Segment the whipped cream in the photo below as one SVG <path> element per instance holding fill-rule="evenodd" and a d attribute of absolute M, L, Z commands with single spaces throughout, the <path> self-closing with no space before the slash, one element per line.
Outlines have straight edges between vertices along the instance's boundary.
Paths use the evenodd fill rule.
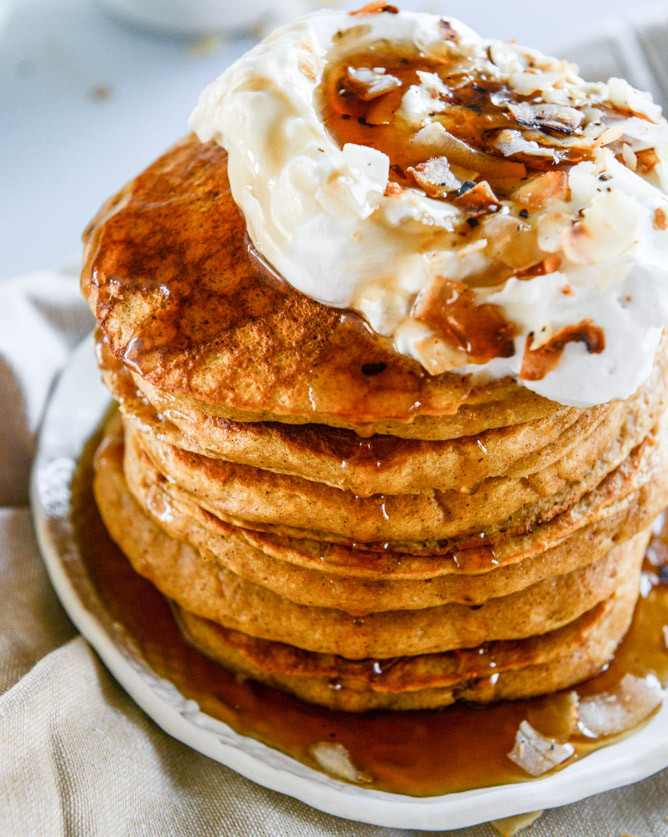
<path fill-rule="evenodd" d="M 244 214 L 250 238 L 259 252 L 296 289 L 329 306 L 354 308 L 400 352 L 416 358 L 431 374 L 451 370 L 496 378 L 511 375 L 537 393 L 567 405 L 587 406 L 629 396 L 648 378 L 668 312 L 668 126 L 650 97 L 617 78 L 597 84 L 582 81 L 573 65 L 517 45 L 484 40 L 459 21 L 426 14 L 321 11 L 282 27 L 245 55 L 204 90 L 189 122 L 202 141 L 214 140 L 226 149 L 232 195 Z M 497 357 L 475 350 L 442 313 L 464 288 L 472 288 L 481 311 L 497 312 L 510 323 Z M 368 126 L 369 144 L 338 141 L 327 123 L 326 75 L 339 65 L 346 71 L 342 95 L 353 95 L 376 121 Z M 457 120 L 480 106 L 461 102 L 433 68 L 449 62 L 459 85 L 490 101 L 482 148 L 457 136 Z M 417 162 L 394 177 L 390 155 L 372 146 L 375 127 L 391 120 L 403 130 Z M 405 85 L 382 60 L 394 49 L 419 69 L 413 83 Z M 581 336 L 563 340 L 564 329 L 585 323 L 601 336 L 596 346 Z M 541 347 L 550 362 L 540 374 L 526 372 Z M 400 95 L 392 116 L 382 115 L 383 102 Z"/>

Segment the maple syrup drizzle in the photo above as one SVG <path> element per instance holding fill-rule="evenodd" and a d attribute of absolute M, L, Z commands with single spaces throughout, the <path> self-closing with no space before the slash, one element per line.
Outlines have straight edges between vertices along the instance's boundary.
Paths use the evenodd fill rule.
<path fill-rule="evenodd" d="M 493 140 L 504 129 L 521 127 L 508 108 L 508 102 L 519 103 L 531 99 L 512 90 L 500 80 L 475 73 L 465 52 L 444 41 L 442 53 L 428 55 L 408 46 L 397 45 L 390 48 L 382 41 L 368 46 L 362 51 L 348 54 L 327 68 L 318 92 L 318 100 L 323 122 L 335 142 L 341 147 L 347 143 L 370 146 L 386 154 L 390 160 L 390 180 L 402 186 L 416 186 L 407 169 L 433 156 L 433 151 L 421 151 L 419 146 L 409 142 L 415 133 L 415 126 L 398 116 L 403 98 L 409 87 L 422 84 L 417 72 L 427 72 L 439 77 L 447 91 L 434 96 L 434 111 L 429 113 L 431 121 L 442 124 L 452 136 L 492 158 L 491 168 L 473 173 L 476 180 L 481 175 L 503 194 L 509 179 L 517 181 L 526 176 L 526 167 L 535 172 L 576 163 L 583 155 L 573 150 L 560 151 L 559 160 L 532 155 L 518 154 L 516 161 L 509 161 L 494 147 Z M 359 70 L 376 72 L 377 78 L 387 77 L 397 80 L 397 85 L 378 95 L 367 99 L 353 76 Z"/>
<path fill-rule="evenodd" d="M 567 344 L 571 342 L 583 342 L 590 354 L 598 354 L 605 350 L 605 335 L 602 329 L 594 324 L 590 318 L 576 324 L 562 328 L 540 347 L 532 349 L 532 336 L 528 336 L 519 378 L 523 380 L 540 380 L 549 372 L 557 367 Z"/>
<path fill-rule="evenodd" d="M 377 711 L 361 714 L 340 713 L 308 703 L 253 680 L 241 679 L 188 644 L 177 625 L 168 601 L 148 582 L 137 574 L 107 533 L 92 495 L 92 455 L 99 439 L 99 432 L 88 444 L 72 483 L 73 522 L 76 541 L 89 575 L 110 615 L 127 629 L 149 665 L 161 677 L 167 678 L 187 697 L 196 701 L 203 712 L 230 725 L 239 733 L 255 738 L 319 770 L 308 748 L 319 742 L 339 742 L 346 747 L 356 768 L 372 778 L 369 788 L 417 796 L 429 796 L 511 782 L 530 781 L 530 777 L 508 759 L 519 723 L 550 698 L 493 704 L 485 707 L 459 703 L 441 710 L 399 712 Z M 646 564 L 645 595 L 640 598 L 630 631 L 606 670 L 576 689 L 581 696 L 609 689 L 628 672 L 641 675 L 653 670 L 664 684 L 668 682 L 668 651 L 662 628 L 668 624 L 668 528 L 651 543 Z M 611 741 L 572 737 L 577 759 Z"/>

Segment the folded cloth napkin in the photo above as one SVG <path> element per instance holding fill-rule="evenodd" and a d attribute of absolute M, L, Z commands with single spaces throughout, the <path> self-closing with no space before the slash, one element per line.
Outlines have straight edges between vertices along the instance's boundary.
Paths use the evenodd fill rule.
<path fill-rule="evenodd" d="M 115 682 L 61 609 L 48 580 L 35 542 L 28 502 L 29 467 L 39 420 L 52 383 L 74 344 L 92 328 L 92 319 L 80 297 L 75 270 L 36 273 L 0 285 L 0 727 L 0 836 L 69 835 L 263 835 L 294 837 L 310 835 L 388 836 L 409 833 L 348 822 L 322 813 L 292 799 L 260 787 L 166 735 L 133 702 Z M 641 783 L 544 814 L 527 831 L 534 837 L 598 837 L 668 835 L 668 770 Z M 466 837 L 482 837 L 498 833 L 490 824 L 448 833 Z M 509 833 L 516 824 L 499 825 Z"/>

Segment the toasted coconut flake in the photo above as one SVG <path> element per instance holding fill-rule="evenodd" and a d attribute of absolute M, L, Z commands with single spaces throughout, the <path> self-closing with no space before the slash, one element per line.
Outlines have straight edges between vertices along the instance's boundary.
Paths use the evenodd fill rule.
<path fill-rule="evenodd" d="M 421 124 L 436 113 L 444 112 L 451 106 L 447 100 L 451 96 L 448 88 L 436 73 L 418 70 L 417 75 L 420 83 L 409 87 L 403 95 L 400 106 L 396 113 L 400 117 L 413 124 Z M 444 130 L 442 125 L 436 123 L 438 127 Z M 435 123 L 428 123 L 428 127 Z"/>
<path fill-rule="evenodd" d="M 583 220 L 563 231 L 562 245 L 567 258 L 577 264 L 595 263 L 619 256 L 636 242 L 639 225 L 646 219 L 649 211 L 632 198 L 624 195 L 615 188 L 608 192 L 603 192 L 597 195 L 583 214 Z"/>
<path fill-rule="evenodd" d="M 654 103 L 650 94 L 636 90 L 624 79 L 613 77 L 608 80 L 608 97 L 611 104 L 620 110 L 625 110 L 637 115 L 642 115 L 653 121 L 658 121 L 661 117 L 661 107 Z"/>
<path fill-rule="evenodd" d="M 451 134 L 439 123 L 432 123 L 416 133 L 410 142 L 418 145 L 428 141 L 431 148 L 438 149 L 438 153 L 447 157 L 450 163 L 478 172 L 486 177 L 495 178 L 523 178 L 526 174 L 526 169 L 523 164 L 500 159 L 473 148 Z"/>
<path fill-rule="evenodd" d="M 600 180 L 599 170 L 592 161 L 584 161 L 573 167 L 568 174 L 570 192 L 569 197 L 572 202 L 573 209 L 589 206 L 601 191 L 601 182 L 605 183 L 612 176 L 604 172 L 602 174 L 604 181 Z"/>
<path fill-rule="evenodd" d="M 524 75 L 527 64 L 526 58 L 520 54 L 514 45 L 506 44 L 499 41 L 494 41 L 489 48 L 489 56 L 492 62 L 504 73 L 511 73 L 520 75 Z"/>
<path fill-rule="evenodd" d="M 407 171 L 428 196 L 434 198 L 445 198 L 447 194 L 460 188 L 461 184 L 450 169 L 447 157 L 439 156 L 431 159 L 414 167 L 409 167 Z"/>
<path fill-rule="evenodd" d="M 468 359 L 466 353 L 463 349 L 454 346 L 435 336 L 430 336 L 414 342 L 413 348 L 416 358 L 427 371 L 434 376 L 450 370 L 459 368 L 466 364 Z"/>
<path fill-rule="evenodd" d="M 545 698 L 538 704 L 533 706 L 528 710 L 527 717 L 528 722 L 538 731 L 542 734 L 563 741 L 568 740 L 577 729 L 579 697 L 575 691 L 556 693 Z"/>
<path fill-rule="evenodd" d="M 525 271 L 542 262 L 545 256 L 538 245 L 537 232 L 532 226 L 513 216 L 500 214 L 488 217 L 484 221 L 484 233 L 488 241 L 488 253 L 494 258 L 516 271 Z"/>
<path fill-rule="evenodd" d="M 508 104 L 509 110 L 518 124 L 538 128 L 544 130 L 550 130 L 568 134 L 573 133 L 583 122 L 584 114 L 572 107 L 565 107 L 553 104 L 537 104 L 533 105 L 526 102 Z"/>
<path fill-rule="evenodd" d="M 425 153 L 430 152 L 435 155 L 440 153 L 443 143 L 443 137 L 445 130 L 441 124 L 437 122 L 432 122 L 423 127 L 412 136 L 409 141 L 409 146 L 419 150 Z"/>
<path fill-rule="evenodd" d="M 622 142 L 621 145 L 621 154 L 623 163 L 632 171 L 637 171 L 637 157 L 629 144 Z"/>
<path fill-rule="evenodd" d="M 555 86 L 563 77 L 563 73 L 557 69 L 553 71 L 537 72 L 515 72 L 510 75 L 510 85 L 514 91 L 520 95 L 530 96 L 538 91 L 543 92 L 553 90 Z"/>
<path fill-rule="evenodd" d="M 601 146 L 605 146 L 615 142 L 623 136 L 624 130 L 620 124 L 615 126 L 611 126 L 604 131 L 596 140 L 595 144 L 597 147 Z"/>
<path fill-rule="evenodd" d="M 629 673 L 611 690 L 587 697 L 581 699 L 578 710 L 578 726 L 584 734 L 596 738 L 618 734 L 634 727 L 651 715 L 663 701 L 664 692 L 658 679 L 654 674 L 649 674 L 644 677 L 638 677 Z"/>
<path fill-rule="evenodd" d="M 502 837 L 512 837 L 535 822 L 543 813 L 543 811 L 537 811 L 494 820 L 490 822 L 492 826 L 498 833 Z"/>
<path fill-rule="evenodd" d="M 562 212 L 548 212 L 540 215 L 536 221 L 537 241 L 538 247 L 543 251 L 549 253 L 557 253 L 561 248 L 561 244 L 563 232 L 571 226 L 574 220 L 573 214 Z"/>
<path fill-rule="evenodd" d="M 450 90 L 436 73 L 422 70 L 417 70 L 416 72 L 422 87 L 428 92 L 432 99 L 437 99 L 441 96 L 448 98 L 450 95 Z"/>
<path fill-rule="evenodd" d="M 440 99 L 433 93 L 431 89 L 423 84 L 410 86 L 403 95 L 399 109 L 396 111 L 396 115 L 412 124 L 422 124 L 431 114 L 445 111 L 450 106 L 447 102 Z M 431 123 L 441 128 L 444 127 L 439 123 Z"/>
<path fill-rule="evenodd" d="M 483 181 L 460 193 L 453 201 L 453 205 L 470 215 L 477 217 L 494 212 L 499 211 L 502 206 L 501 202 L 496 196 L 487 181 Z"/>
<path fill-rule="evenodd" d="M 400 80 L 393 75 L 365 67 L 356 68 L 348 67 L 347 71 L 348 79 L 348 83 L 358 97 L 364 101 L 370 101 L 384 95 L 391 90 L 399 88 L 402 84 Z"/>
<path fill-rule="evenodd" d="M 638 162 L 637 170 L 639 174 L 646 175 L 652 172 L 659 161 L 659 158 L 654 148 L 639 151 L 635 154 Z"/>
<path fill-rule="evenodd" d="M 555 153 L 553 149 L 541 147 L 537 142 L 525 139 L 521 132 L 507 128 L 499 133 L 493 142 L 494 147 L 501 151 L 505 157 L 520 153 L 541 157 L 549 157 L 554 160 L 555 158 Z"/>
<path fill-rule="evenodd" d="M 656 124 L 643 118 L 635 117 L 630 117 L 625 119 L 619 124 L 623 131 L 622 137 L 624 141 L 628 143 L 636 153 L 643 150 L 664 146 L 668 143 L 668 133 L 665 124 Z"/>
<path fill-rule="evenodd" d="M 404 191 L 400 184 L 393 181 L 388 181 L 385 191 L 385 196 L 396 196 L 400 194 Z"/>
<path fill-rule="evenodd" d="M 350 16 L 361 16 L 369 14 L 377 14 L 385 12 L 385 13 L 398 14 L 399 10 L 398 7 L 386 3 L 381 0 L 375 0 L 358 9 L 350 12 Z"/>
<path fill-rule="evenodd" d="M 514 192 L 513 199 L 531 213 L 545 207 L 549 203 L 555 201 L 567 201 L 569 197 L 569 181 L 567 173 L 563 171 L 550 171 L 533 177 Z"/>
<path fill-rule="evenodd" d="M 343 744 L 323 741 L 310 746 L 309 751 L 312 756 L 325 771 L 337 777 L 356 784 L 365 784 L 373 781 L 369 775 L 357 769 L 351 759 L 349 751 Z"/>
<path fill-rule="evenodd" d="M 521 125 L 527 125 L 536 126 L 538 123 L 532 106 L 527 102 L 512 103 L 512 102 L 508 104 L 508 109 L 517 123 Z"/>
<path fill-rule="evenodd" d="M 566 761 L 574 754 L 574 747 L 569 743 L 560 743 L 555 739 L 544 736 L 533 727 L 527 720 L 522 721 L 516 734 L 515 745 L 512 751 L 508 754 L 508 758 L 531 776 L 540 776 Z"/>
<path fill-rule="evenodd" d="M 450 41 L 457 43 L 460 41 L 460 35 L 454 28 L 449 21 L 445 19 L 441 19 L 439 22 L 439 29 L 444 39 Z"/>

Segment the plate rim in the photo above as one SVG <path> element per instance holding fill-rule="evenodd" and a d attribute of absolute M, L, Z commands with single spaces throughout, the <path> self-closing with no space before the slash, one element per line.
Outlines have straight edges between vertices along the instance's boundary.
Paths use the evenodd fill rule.
<path fill-rule="evenodd" d="M 509 816 L 571 804 L 593 795 L 637 782 L 668 766 L 668 700 L 645 726 L 626 738 L 594 752 L 553 774 L 536 779 L 429 797 L 413 797 L 348 784 L 313 769 L 258 740 L 239 734 L 226 724 L 198 711 L 198 706 L 160 678 L 141 657 L 140 652 L 121 640 L 86 603 L 67 564 L 77 556 L 70 539 L 68 556 L 54 540 L 52 526 L 66 527 L 70 505 L 48 496 L 49 480 L 60 479 L 61 494 L 69 485 L 74 466 L 112 399 L 98 377 L 92 333 L 79 343 L 53 385 L 43 416 L 31 472 L 30 497 L 37 542 L 52 584 L 69 617 L 131 699 L 168 734 L 258 784 L 297 799 L 328 814 L 373 825 L 420 830 L 457 829 Z M 56 426 L 59 418 L 67 417 L 66 440 L 61 439 L 63 427 Z"/>

